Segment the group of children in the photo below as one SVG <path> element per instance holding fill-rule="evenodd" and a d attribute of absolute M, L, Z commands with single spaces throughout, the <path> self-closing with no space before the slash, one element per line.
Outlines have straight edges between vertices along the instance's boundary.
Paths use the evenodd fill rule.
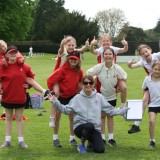
<path fill-rule="evenodd" d="M 126 108 L 126 103 L 127 89 L 126 84 L 127 74 L 120 66 L 116 64 L 116 54 L 127 52 L 128 48 L 128 44 L 124 37 L 121 42 L 124 47 L 120 48 L 112 46 L 112 41 L 109 35 L 105 34 L 107 35 L 102 35 L 99 41 L 100 46 L 97 50 L 94 46 L 98 44 L 98 40 L 94 37 L 89 46 L 89 39 L 86 40 L 85 44 L 82 48 L 76 49 L 76 41 L 74 37 L 70 36 L 65 36 L 61 42 L 60 47 L 58 51 L 58 57 L 56 65 L 53 72 L 47 79 L 47 85 L 49 90 L 53 90 L 60 103 L 64 105 L 70 104 L 70 100 L 74 97 L 82 90 L 83 86 L 82 82 L 84 74 L 81 65 L 82 61 L 81 56 L 90 45 L 90 50 L 92 54 L 97 55 L 98 64 L 88 70 L 86 74 L 89 75 L 94 76 L 94 86 L 97 90 L 97 92 L 101 93 L 106 100 L 107 100 L 109 104 L 115 107 L 116 106 L 117 96 L 118 91 L 120 90 L 121 96 L 121 109 Z M 160 110 L 160 103 L 158 98 L 160 83 L 159 85 L 160 73 L 160 52 L 152 54 L 152 51 L 150 47 L 144 44 L 138 47 L 138 52 L 142 58 L 139 62 L 129 61 L 127 66 L 130 68 L 144 67 L 148 75 L 145 79 L 143 83 L 142 88 L 144 92 L 143 103 L 143 114 L 146 107 L 149 106 L 149 116 L 150 146 L 155 148 L 155 139 L 154 134 L 156 115 Z M 2 73 L 4 69 L 6 70 L 10 65 L 10 60 L 12 53 L 16 53 L 16 61 L 13 63 L 17 66 L 24 66 L 28 69 L 25 74 L 25 80 L 24 87 L 27 88 L 31 86 L 38 91 L 46 95 L 50 92 L 42 88 L 38 83 L 34 81 L 34 75 L 31 71 L 30 67 L 24 63 L 24 60 L 19 51 L 15 48 L 9 49 L 6 53 L 7 45 L 4 41 L 0 40 L 0 61 Z M 54 128 L 53 141 L 54 146 L 58 147 L 62 147 L 58 135 L 60 121 L 61 115 L 61 111 L 57 110 L 53 103 L 51 103 L 51 110 L 49 126 Z M 5 109 L 6 114 L 8 117 L 8 123 L 6 123 L 6 135 L 5 142 L 1 147 L 6 147 L 10 146 L 11 134 L 11 123 L 10 119 L 13 109 L 17 110 L 17 108 L 12 107 L 12 112 L 10 112 L 10 109 L 5 108 L 5 102 L 3 105 L 3 96 L 2 97 L 2 105 Z M 108 143 L 112 146 L 116 146 L 117 144 L 113 137 L 114 122 L 112 115 L 107 115 L 108 137 Z M 74 136 L 74 131 L 73 127 L 76 122 L 74 118 L 74 113 L 69 113 L 70 127 L 70 145 L 77 146 L 77 143 Z M 101 116 L 101 133 L 102 139 L 104 144 L 106 144 L 105 133 L 105 117 L 107 116 L 102 113 Z M 19 130 L 19 145 L 25 148 L 28 146 L 24 143 L 23 134 L 23 128 L 21 123 L 17 123 Z M 136 121 L 128 132 L 129 133 L 134 133 L 140 131 L 139 125 L 140 121 Z M 3 73 L 0 77 L 0 91 L 3 95 L 6 92 L 4 90 Z M 23 111 L 19 111 L 21 112 L 17 112 L 17 119 L 23 115 Z M 48 97 L 52 101 L 53 97 L 52 94 Z"/>

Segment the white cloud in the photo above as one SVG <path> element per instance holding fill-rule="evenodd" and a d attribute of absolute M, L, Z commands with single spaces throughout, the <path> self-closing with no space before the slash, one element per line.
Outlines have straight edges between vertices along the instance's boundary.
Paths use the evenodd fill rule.
<path fill-rule="evenodd" d="M 131 25 L 135 27 L 140 27 L 144 29 L 151 29 L 155 27 L 160 17 L 160 10 L 159 8 L 160 4 L 160 0 L 154 0 L 150 1 L 142 0 L 131 0 L 133 1 L 127 0 L 82 0 L 65 0 L 65 4 L 64 7 L 70 11 L 71 11 L 75 10 L 80 12 L 85 15 L 86 15 L 87 18 L 91 18 L 95 16 L 97 12 L 102 10 L 107 9 L 107 10 L 111 8 L 117 8 L 121 9 L 124 13 L 126 17 L 130 24 Z"/>

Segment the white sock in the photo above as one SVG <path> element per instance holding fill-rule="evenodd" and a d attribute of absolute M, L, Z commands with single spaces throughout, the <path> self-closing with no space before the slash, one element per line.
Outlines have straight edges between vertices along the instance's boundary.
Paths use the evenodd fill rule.
<path fill-rule="evenodd" d="M 103 140 L 105 140 L 105 134 L 101 134 Z"/>
<path fill-rule="evenodd" d="M 9 141 L 10 143 L 11 139 L 11 136 L 5 136 L 5 141 Z"/>
<path fill-rule="evenodd" d="M 58 138 L 58 134 L 53 134 L 53 140 L 57 140 Z"/>
<path fill-rule="evenodd" d="M 70 141 L 74 139 L 74 136 L 72 135 L 70 135 Z"/>
<path fill-rule="evenodd" d="M 134 125 L 139 126 L 140 122 L 141 121 L 135 121 Z"/>
<path fill-rule="evenodd" d="M 24 141 L 24 138 L 22 137 L 18 137 L 18 142 Z"/>
<path fill-rule="evenodd" d="M 55 117 L 50 116 L 50 119 L 55 119 Z"/>
<path fill-rule="evenodd" d="M 43 91 L 43 95 L 46 91 L 46 90 L 45 88 Z"/>
<path fill-rule="evenodd" d="M 111 139 L 113 139 L 113 133 L 109 133 L 108 136 L 108 140 Z"/>
<path fill-rule="evenodd" d="M 121 107 L 123 108 L 126 107 L 126 103 L 121 103 Z"/>
<path fill-rule="evenodd" d="M 155 139 L 151 139 L 149 140 L 155 142 Z"/>

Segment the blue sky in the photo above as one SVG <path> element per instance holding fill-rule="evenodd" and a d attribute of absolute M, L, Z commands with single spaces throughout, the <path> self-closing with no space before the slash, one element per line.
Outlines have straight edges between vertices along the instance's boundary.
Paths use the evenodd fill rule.
<path fill-rule="evenodd" d="M 85 15 L 86 15 L 87 18 L 91 18 L 95 16 L 98 11 L 107 10 L 111 8 L 116 8 L 121 9 L 124 13 L 126 18 L 129 22 L 131 26 L 143 28 L 144 30 L 153 28 L 156 26 L 157 22 L 160 17 L 160 0 L 132 0 L 134 1 L 128 0 L 65 0 L 65 4 L 64 7 L 70 11 L 71 11 L 75 10 L 80 12 Z"/>

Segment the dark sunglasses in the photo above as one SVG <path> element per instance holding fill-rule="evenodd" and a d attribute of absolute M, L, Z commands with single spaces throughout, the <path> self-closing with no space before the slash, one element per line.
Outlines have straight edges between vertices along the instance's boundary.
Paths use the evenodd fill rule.
<path fill-rule="evenodd" d="M 92 85 L 95 83 L 93 82 L 85 82 L 84 80 L 83 84 L 85 85 L 89 85 L 87 84 Z"/>

